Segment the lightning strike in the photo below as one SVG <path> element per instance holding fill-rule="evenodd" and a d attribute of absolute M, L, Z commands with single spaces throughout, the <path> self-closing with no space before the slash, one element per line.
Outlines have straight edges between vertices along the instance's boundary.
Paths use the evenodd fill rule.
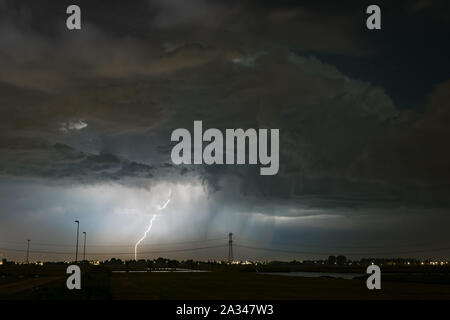
<path fill-rule="evenodd" d="M 140 243 L 145 239 L 152 228 L 154 220 L 155 220 L 158 215 L 157 214 L 153 214 L 148 227 L 143 236 L 139 239 L 135 245 L 135 259 L 137 262 L 137 248 Z M 171 193 L 172 191 L 170 189 L 169 194 L 167 201 L 161 206 L 157 206 L 157 210 L 160 211 L 165 209 L 170 202 L 171 198 Z"/>

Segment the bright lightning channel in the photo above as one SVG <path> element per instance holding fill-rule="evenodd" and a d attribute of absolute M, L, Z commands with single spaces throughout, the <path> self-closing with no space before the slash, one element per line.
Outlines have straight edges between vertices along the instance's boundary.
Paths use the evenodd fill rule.
<path fill-rule="evenodd" d="M 135 259 L 137 262 L 137 248 L 140 243 L 145 239 L 152 228 L 154 220 L 155 220 L 158 215 L 157 214 L 153 214 L 148 227 L 143 236 L 139 239 L 135 245 Z M 170 189 L 169 194 L 167 201 L 161 206 L 157 206 L 157 210 L 160 211 L 164 210 L 170 202 L 171 198 L 171 191 Z"/>

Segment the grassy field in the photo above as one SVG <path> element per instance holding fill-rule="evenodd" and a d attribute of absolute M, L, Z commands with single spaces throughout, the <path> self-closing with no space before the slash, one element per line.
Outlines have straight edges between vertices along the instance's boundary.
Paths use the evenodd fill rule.
<path fill-rule="evenodd" d="M 382 290 L 369 291 L 364 280 L 348 280 L 340 279 L 291 277 L 250 273 L 155 273 L 153 274 L 116 274 L 112 277 L 111 288 L 113 298 L 122 299 L 450 299 L 450 287 L 446 285 L 391 282 L 382 282 Z"/>
<path fill-rule="evenodd" d="M 315 278 L 293 277 L 244 272 L 216 272 L 194 273 L 171 272 L 163 273 L 112 273 L 104 268 L 89 268 L 83 271 L 82 284 L 82 290 L 69 291 L 65 285 L 66 278 L 65 271 L 56 269 L 51 272 L 19 274 L 21 276 L 9 274 L 0 278 L 0 299 L 177 299 L 184 300 L 207 299 L 450 299 L 450 288 L 449 284 L 431 283 L 426 283 L 405 278 L 385 277 L 382 281 L 382 290 L 368 290 L 364 280 L 350 280 L 326 278 Z"/>

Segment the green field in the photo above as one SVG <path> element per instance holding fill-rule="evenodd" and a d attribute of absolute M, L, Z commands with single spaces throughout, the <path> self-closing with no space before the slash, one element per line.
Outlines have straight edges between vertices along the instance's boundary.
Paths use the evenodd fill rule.
<path fill-rule="evenodd" d="M 104 268 L 90 268 L 83 270 L 82 285 L 82 290 L 68 290 L 65 285 L 66 278 L 64 269 L 56 268 L 52 270 L 43 270 L 17 274 L 11 273 L 3 273 L 0 279 L 0 299 L 179 299 L 183 300 L 204 299 L 450 299 L 450 286 L 446 284 L 427 281 L 417 277 L 408 277 L 404 275 L 382 277 L 382 289 L 369 291 L 366 287 L 365 280 L 350 280 L 327 278 L 310 278 L 260 274 L 255 272 L 204 272 L 200 273 L 176 272 L 113 273 Z"/>

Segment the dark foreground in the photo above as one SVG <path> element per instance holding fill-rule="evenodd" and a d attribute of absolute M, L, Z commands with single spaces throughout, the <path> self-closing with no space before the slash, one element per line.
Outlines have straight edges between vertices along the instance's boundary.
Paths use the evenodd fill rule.
<path fill-rule="evenodd" d="M 157 273 L 153 272 L 139 273 L 113 273 L 103 268 L 91 268 L 83 271 L 82 282 L 82 290 L 75 290 L 71 291 L 66 288 L 66 276 L 64 270 L 54 270 L 39 274 L 3 274 L 0 280 L 0 299 L 175 299 L 184 300 L 207 299 L 422 299 L 450 299 L 450 287 L 447 276 L 441 276 L 428 278 L 415 275 L 391 275 L 382 277 L 382 290 L 367 290 L 364 279 L 350 280 L 327 278 L 310 278 L 267 275 L 258 273 L 230 272 L 182 273 L 177 272 Z"/>

